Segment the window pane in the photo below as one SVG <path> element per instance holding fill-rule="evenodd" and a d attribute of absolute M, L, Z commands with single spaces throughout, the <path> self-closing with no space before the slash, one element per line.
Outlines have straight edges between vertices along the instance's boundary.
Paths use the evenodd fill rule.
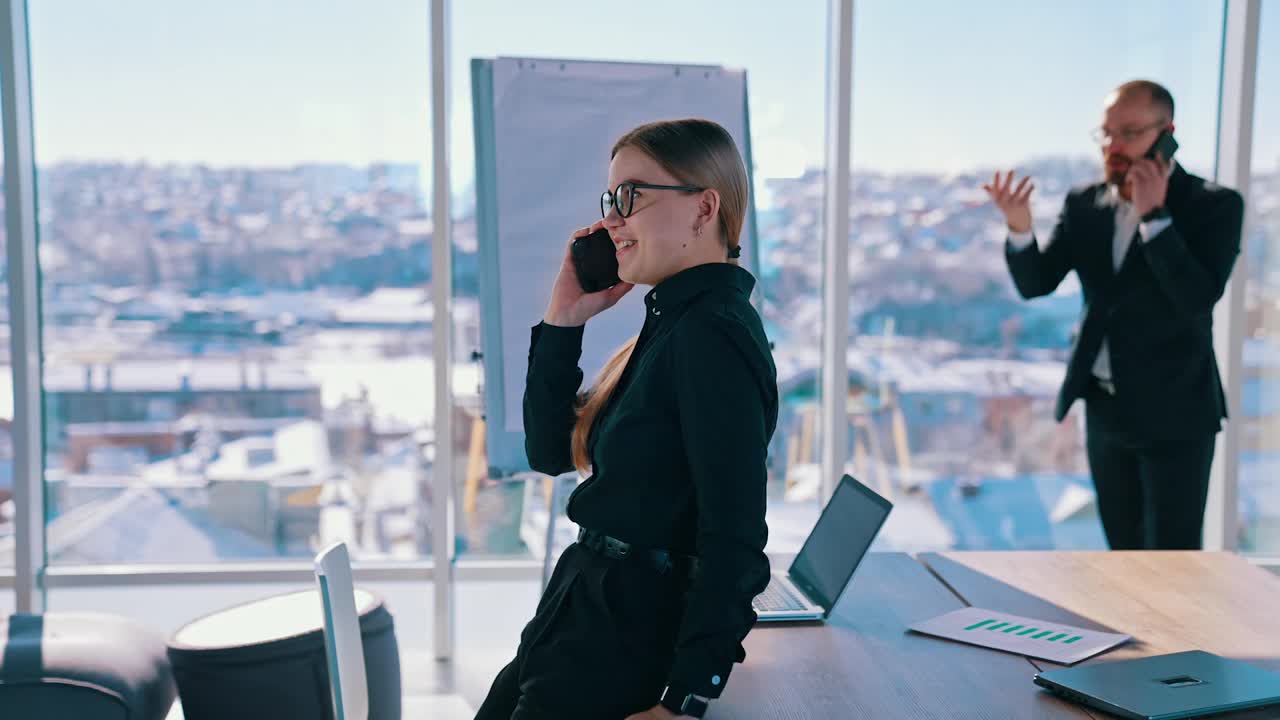
<path fill-rule="evenodd" d="M 249 2 L 179 3 L 148 0 L 128 3 L 32 3 L 31 18 L 43 281 L 49 556 L 52 563 L 187 562 L 310 556 L 321 545 L 345 539 L 358 558 L 419 557 L 430 551 L 425 488 L 432 412 L 430 237 L 424 170 L 428 148 L 428 3 Z"/>
<path fill-rule="evenodd" d="M 746 69 L 761 267 L 758 278 L 765 323 L 772 341 L 785 397 L 770 457 L 770 549 L 797 548 L 816 516 L 816 365 L 820 333 L 821 223 L 826 77 L 826 3 L 815 0 L 789 4 L 785 13 L 768 3 L 693 3 L 668 0 L 610 8 L 582 0 L 520 4 L 495 0 L 455 3 L 453 33 L 454 188 L 466 188 L 458 202 L 454 228 L 459 274 L 475 247 L 474 156 L 470 59 L 506 56 L 717 65 Z M 520 537 L 538 538 L 545 525 L 545 501 L 540 482 L 527 492 L 523 482 L 510 478 L 492 478 L 476 485 L 474 509 L 460 502 L 462 552 L 504 554 L 528 552 Z M 478 313 L 454 320 L 461 325 L 455 337 L 478 337 Z M 594 197 L 584 200 L 584 224 L 596 220 Z M 458 466 L 459 498 L 467 498 L 464 460 Z M 609 159 L 602 156 L 597 170 L 603 189 Z M 464 289 L 464 278 L 457 274 L 459 300 L 476 298 Z"/>
<path fill-rule="evenodd" d="M 1280 8 L 1274 3 L 1263 3 L 1259 33 L 1259 48 L 1253 129 L 1252 174 L 1247 207 L 1245 254 L 1248 269 L 1242 407 L 1237 411 L 1243 422 L 1239 488 L 1241 549 L 1245 552 L 1280 556 L 1280 482 L 1276 480 L 1280 462 L 1280 253 L 1280 95 L 1273 91 L 1280 81 Z"/>
<path fill-rule="evenodd" d="M 1061 426 L 1053 421 L 1053 408 L 1082 300 L 1074 274 L 1050 297 L 1028 302 L 1017 297 L 1003 259 L 1004 221 L 980 188 L 998 167 L 1033 176 L 1033 211 L 1039 236 L 1046 239 L 1069 187 L 1101 180 L 1100 153 L 1088 133 L 1101 122 L 1103 98 L 1126 79 L 1149 78 L 1169 87 L 1177 103 L 1178 159 L 1189 172 L 1212 177 L 1223 5 L 1200 0 L 1016 4 L 988 1 L 951 4 L 916 1 L 858 3 L 855 46 L 852 155 L 854 178 L 851 230 L 850 455 L 854 474 L 898 503 L 884 531 L 885 544 L 902 549 L 1092 548 L 1104 546 L 1083 449 L 1080 403 Z M 910 35 L 912 52 L 904 52 L 901 38 Z"/>

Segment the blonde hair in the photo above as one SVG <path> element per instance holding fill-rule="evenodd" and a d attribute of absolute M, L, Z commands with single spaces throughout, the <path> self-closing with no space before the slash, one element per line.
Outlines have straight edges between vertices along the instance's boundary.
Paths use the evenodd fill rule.
<path fill-rule="evenodd" d="M 738 250 L 749 201 L 749 185 L 745 166 L 731 135 L 719 124 L 703 119 L 682 119 L 645 124 L 626 133 L 616 142 L 611 152 L 611 158 L 624 148 L 631 147 L 643 152 L 654 160 L 680 183 L 718 191 L 720 204 L 717 218 L 721 244 L 734 256 Z M 619 383 L 636 343 L 635 337 L 621 347 L 606 363 L 577 411 L 578 417 L 572 433 L 571 449 L 573 464 L 585 475 L 590 469 L 590 461 L 587 446 L 593 424 Z"/>

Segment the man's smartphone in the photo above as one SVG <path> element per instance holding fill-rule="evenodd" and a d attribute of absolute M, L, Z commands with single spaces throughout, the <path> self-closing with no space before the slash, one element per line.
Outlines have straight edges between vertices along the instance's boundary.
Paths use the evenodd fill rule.
<path fill-rule="evenodd" d="M 612 287 L 620 282 L 615 246 L 607 229 L 603 228 L 585 236 L 575 239 L 571 245 L 571 257 L 581 288 L 588 294 L 602 291 Z"/>
<path fill-rule="evenodd" d="M 1151 159 L 1156 159 L 1158 155 L 1160 160 L 1165 163 L 1169 163 L 1179 146 L 1177 142 L 1173 137 L 1170 131 L 1167 128 L 1162 131 L 1144 157 Z"/>

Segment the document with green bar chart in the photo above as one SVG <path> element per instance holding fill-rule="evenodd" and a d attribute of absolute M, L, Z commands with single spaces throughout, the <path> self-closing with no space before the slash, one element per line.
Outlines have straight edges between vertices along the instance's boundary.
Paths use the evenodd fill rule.
<path fill-rule="evenodd" d="M 968 607 L 912 625 L 909 630 L 921 633 L 1071 665 L 1132 639 L 1129 635 L 1101 632 L 978 608 Z"/>

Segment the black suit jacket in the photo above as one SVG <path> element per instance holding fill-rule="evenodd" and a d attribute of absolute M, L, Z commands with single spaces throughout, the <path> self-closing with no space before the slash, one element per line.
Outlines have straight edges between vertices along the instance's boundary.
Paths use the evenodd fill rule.
<path fill-rule="evenodd" d="M 1119 271 L 1114 270 L 1115 207 L 1107 200 L 1107 185 L 1099 183 L 1071 191 L 1043 253 L 1038 240 L 1021 251 L 1006 243 L 1006 259 L 1017 290 L 1026 299 L 1052 294 L 1069 271 L 1077 272 L 1083 291 L 1083 313 L 1054 413 L 1060 422 L 1076 399 L 1082 397 L 1092 380 L 1092 368 L 1104 338 L 1108 343 L 1119 417 L 1111 419 L 1117 429 L 1141 444 L 1163 444 L 1219 430 L 1227 409 L 1213 346 L 1212 309 L 1223 293 L 1241 245 L 1243 201 L 1239 193 L 1187 173 L 1179 165 L 1171 174 L 1166 201 L 1173 224 L 1145 243 L 1136 236 Z"/>

